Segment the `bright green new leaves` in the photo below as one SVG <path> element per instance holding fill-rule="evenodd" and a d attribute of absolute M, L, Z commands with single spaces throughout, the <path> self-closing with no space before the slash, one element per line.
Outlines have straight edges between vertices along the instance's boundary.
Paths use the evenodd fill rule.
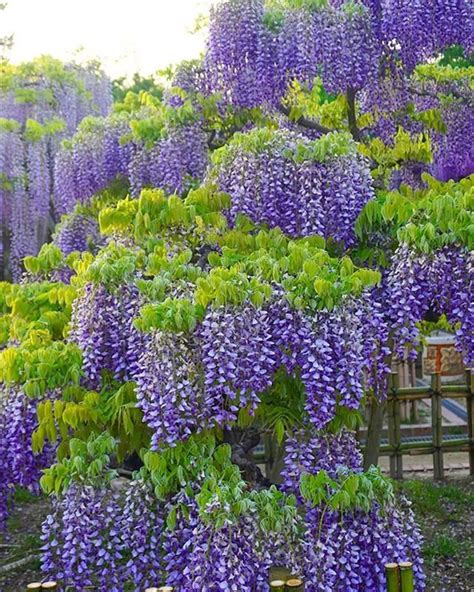
<path fill-rule="evenodd" d="M 210 184 L 188 194 L 184 200 L 174 194 L 167 198 L 161 190 L 144 190 L 138 200 L 122 200 L 114 207 L 105 208 L 100 215 L 101 231 L 126 236 L 133 233 L 139 245 L 132 250 L 111 241 L 92 262 L 82 264 L 87 281 L 115 284 L 142 276 L 137 282 L 142 293 L 152 300 L 144 309 L 138 325 L 143 331 L 158 328 L 173 331 L 192 331 L 208 306 L 240 306 L 247 302 L 260 307 L 270 298 L 276 285 L 281 285 L 290 303 L 297 308 L 332 309 L 346 295 L 357 295 L 380 282 L 380 276 L 372 270 L 356 268 L 347 256 L 341 260 L 330 256 L 324 249 L 326 241 L 317 236 L 291 240 L 278 229 L 257 228 L 243 216 L 238 217 L 234 229 L 228 229 L 222 210 L 229 206 L 229 196 L 216 191 Z M 187 295 L 181 299 L 176 299 L 176 291 Z"/>
<path fill-rule="evenodd" d="M 150 331 L 154 329 L 159 329 L 170 332 L 191 332 L 195 329 L 197 322 L 203 318 L 204 314 L 204 307 L 195 305 L 190 301 L 186 299 L 178 299 L 166 298 L 162 303 L 145 305 L 141 311 L 141 317 L 137 320 L 135 324 L 137 328 L 143 331 Z"/>
<path fill-rule="evenodd" d="M 428 187 L 423 190 L 413 190 L 403 185 L 400 191 L 381 194 L 365 206 L 356 223 L 356 234 L 361 238 L 373 232 L 382 232 L 398 241 L 410 244 L 424 252 L 430 252 L 449 244 L 463 245 L 468 249 L 474 249 L 474 174 L 458 182 L 450 181 L 443 183 L 424 173 L 423 178 Z"/>
<path fill-rule="evenodd" d="M 70 457 L 45 470 L 40 482 L 42 488 L 45 493 L 54 493 L 58 494 L 68 489 L 72 482 L 76 482 L 97 487 L 103 487 L 116 477 L 116 472 L 109 469 L 111 457 L 116 448 L 116 441 L 106 432 L 98 436 L 91 435 L 87 442 L 77 439 L 72 439 L 70 443 Z"/>
<path fill-rule="evenodd" d="M 71 436 L 85 440 L 93 434 L 108 431 L 117 441 L 116 457 L 120 460 L 133 452 L 138 452 L 149 443 L 149 431 L 142 418 L 142 413 L 136 405 L 135 383 L 127 382 L 121 385 L 113 381 L 99 393 L 85 389 L 79 386 L 66 386 L 63 390 L 61 399 L 55 400 L 53 405 L 50 400 L 38 403 L 38 426 L 33 435 L 32 442 L 34 451 L 41 451 L 47 440 L 53 442 L 60 441 L 57 455 L 60 460 L 69 454 Z"/>
<path fill-rule="evenodd" d="M 51 243 L 47 243 L 42 246 L 38 256 L 28 256 L 24 258 L 23 262 L 26 270 L 34 276 L 45 276 L 50 272 L 57 269 L 60 265 L 64 263 L 64 259 L 61 251 L 58 247 Z"/>
<path fill-rule="evenodd" d="M 165 449 L 161 452 L 146 452 L 143 457 L 145 467 L 141 471 L 141 475 L 150 479 L 154 487 L 156 496 L 160 500 L 165 501 L 182 489 L 197 500 L 201 519 L 217 528 L 230 523 L 237 523 L 242 515 L 252 513 L 258 516 L 257 525 L 266 532 L 284 531 L 291 532 L 295 529 L 297 521 L 296 497 L 281 493 L 274 487 L 261 491 L 249 491 L 248 486 L 242 478 L 239 468 L 231 462 L 231 447 L 227 444 L 218 445 L 212 435 L 198 434 L 183 442 L 179 442 L 175 447 Z M 168 528 L 174 529 L 179 511 L 186 517 L 188 510 L 184 504 L 177 504 L 171 508 L 166 520 Z M 195 494 L 196 487 L 200 492 Z"/>
<path fill-rule="evenodd" d="M 64 131 L 66 125 L 64 120 L 59 118 L 53 118 L 42 124 L 32 119 L 27 119 L 25 124 L 24 135 L 25 140 L 33 143 L 41 140 L 45 137 L 54 135 Z"/>
<path fill-rule="evenodd" d="M 372 160 L 377 166 L 373 168 L 372 174 L 375 178 L 380 177 L 384 178 L 384 186 L 388 185 L 389 177 L 394 169 L 408 162 L 417 162 L 428 163 L 432 162 L 432 153 L 430 137 L 426 134 L 416 134 L 412 135 L 400 127 L 393 139 L 393 145 L 387 145 L 379 138 L 375 138 L 364 144 L 358 144 L 358 150 L 365 156 Z M 438 121 L 434 115 L 432 124 L 441 126 L 442 122 Z M 423 117 L 429 119 L 428 114 Z"/>
<path fill-rule="evenodd" d="M 20 346 L 7 348 L 0 352 L 0 380 L 7 384 L 21 384 L 25 393 L 31 397 L 39 397 L 50 391 L 67 386 L 69 384 L 78 384 L 82 370 L 82 354 L 75 345 L 58 341 L 52 341 L 48 331 L 31 331 L 28 337 Z"/>
<path fill-rule="evenodd" d="M 270 285 L 262 282 L 255 277 L 250 277 L 245 273 L 239 270 L 239 266 L 235 265 L 227 269 L 220 267 L 215 268 L 210 271 L 206 278 L 198 278 L 197 283 L 196 290 L 194 295 L 196 302 L 204 308 L 210 303 L 216 307 L 227 305 L 242 305 L 245 301 L 250 301 L 256 306 L 260 306 L 271 296 L 272 290 Z"/>
<path fill-rule="evenodd" d="M 303 497 L 313 505 L 322 505 L 326 510 L 330 509 L 341 512 L 357 509 L 368 512 L 376 501 L 381 507 L 393 502 L 394 492 L 390 481 L 381 474 L 380 468 L 373 466 L 365 472 L 351 472 L 344 470 L 339 473 L 336 478 L 331 478 L 323 469 L 315 475 L 305 474 L 301 475 L 300 488 Z"/>
<path fill-rule="evenodd" d="M 229 159 L 233 159 L 235 151 L 242 151 L 258 154 L 270 149 L 280 149 L 283 155 L 298 162 L 309 160 L 323 162 L 330 158 L 356 153 L 357 146 L 348 132 L 342 131 L 330 132 L 315 140 L 297 143 L 289 149 L 287 136 L 279 130 L 268 127 L 254 129 L 245 133 L 236 133 L 226 145 L 213 153 L 212 160 L 216 170 Z"/>

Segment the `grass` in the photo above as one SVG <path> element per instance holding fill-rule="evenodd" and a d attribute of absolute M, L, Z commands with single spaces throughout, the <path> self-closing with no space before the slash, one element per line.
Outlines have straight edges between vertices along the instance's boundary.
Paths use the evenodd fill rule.
<path fill-rule="evenodd" d="M 426 481 L 406 481 L 398 484 L 398 488 L 412 501 L 412 506 L 425 538 L 423 553 L 426 563 L 428 575 L 432 574 L 432 586 L 429 590 L 439 590 L 441 584 L 439 579 L 446 570 L 463 574 L 467 581 L 471 581 L 471 574 L 474 567 L 474 535 L 470 520 L 474 506 L 474 492 L 472 487 L 452 482 L 439 484 Z"/>
<path fill-rule="evenodd" d="M 400 484 L 400 489 L 412 502 L 416 513 L 426 516 L 428 515 L 433 516 L 442 521 L 450 521 L 460 518 L 466 512 L 472 511 L 474 504 L 474 494 L 463 489 L 454 484 L 439 484 L 422 481 L 405 481 Z"/>

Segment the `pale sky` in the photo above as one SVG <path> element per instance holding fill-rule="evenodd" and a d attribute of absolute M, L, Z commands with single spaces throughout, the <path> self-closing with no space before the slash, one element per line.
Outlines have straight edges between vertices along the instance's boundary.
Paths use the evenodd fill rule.
<path fill-rule="evenodd" d="M 82 59 L 99 58 L 106 71 L 113 77 L 139 72 L 146 75 L 185 59 L 197 57 L 204 47 L 205 31 L 192 34 L 196 18 L 202 14 L 207 15 L 214 0 L 8 0 L 8 7 L 0 13 L 0 36 L 13 33 L 15 43 L 8 57 L 14 62 L 25 61 L 42 54 L 50 54 L 63 60 L 71 59 L 80 47 Z"/>

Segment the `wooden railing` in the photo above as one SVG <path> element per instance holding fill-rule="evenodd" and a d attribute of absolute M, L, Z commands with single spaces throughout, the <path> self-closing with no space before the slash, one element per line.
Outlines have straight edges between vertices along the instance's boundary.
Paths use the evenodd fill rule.
<path fill-rule="evenodd" d="M 381 446 L 380 455 L 390 455 L 390 474 L 392 478 L 403 479 L 403 454 L 433 454 L 434 478 L 441 481 L 444 477 L 444 463 L 443 454 L 449 452 L 469 452 L 469 460 L 470 474 L 474 476 L 474 373 L 471 369 L 466 374 L 466 385 L 441 385 L 440 374 L 432 374 L 431 379 L 431 385 L 418 387 L 398 387 L 398 374 L 392 374 L 390 387 L 387 402 L 388 428 L 388 444 Z M 431 426 L 432 436 L 430 441 L 421 440 L 417 441 L 403 442 L 401 434 L 401 403 L 418 400 L 431 399 Z M 461 399 L 466 399 L 467 423 L 466 435 L 447 440 L 443 436 L 442 411 L 442 399 Z"/>

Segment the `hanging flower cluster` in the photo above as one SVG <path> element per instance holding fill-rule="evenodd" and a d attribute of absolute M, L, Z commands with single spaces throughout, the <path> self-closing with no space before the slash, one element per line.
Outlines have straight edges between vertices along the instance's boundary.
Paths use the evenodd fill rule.
<path fill-rule="evenodd" d="M 362 474 L 362 459 L 354 435 L 348 432 L 328 434 L 302 430 L 293 435 L 285 446 L 284 488 L 288 491 L 299 495 L 300 502 L 305 506 L 305 551 L 304 575 L 311 591 L 322 592 L 329 590 L 347 590 L 360 591 L 368 589 L 383 592 L 386 588 L 384 565 L 392 561 L 413 561 L 417 589 L 423 590 L 425 578 L 422 570 L 421 545 L 422 539 L 407 500 L 402 500 L 401 506 L 390 504 L 382 508 L 376 502 L 369 511 L 357 510 L 342 512 L 321 504 L 314 505 L 301 497 L 300 490 L 301 478 L 313 475 L 317 479 L 324 474 L 335 480 L 340 474 L 342 483 L 349 483 L 352 474 Z M 374 558 L 367 562 L 367 557 Z"/>
<path fill-rule="evenodd" d="M 55 447 L 49 443 L 41 453 L 34 453 L 32 446 L 32 434 L 38 425 L 37 414 L 37 407 L 39 400 L 28 397 L 21 389 L 3 387 L 0 393 L 0 452 L 2 460 L 0 468 L 1 481 L 0 486 L 0 531 L 5 529 L 14 492 L 16 487 L 23 487 L 36 494 L 40 493 L 39 480 L 42 470 L 50 465 L 54 459 Z"/>
<path fill-rule="evenodd" d="M 357 91 L 377 77 L 385 62 L 402 65 L 408 73 L 419 63 L 434 56 L 448 46 L 455 44 L 463 45 L 469 53 L 474 45 L 474 37 L 469 23 L 473 20 L 473 9 L 470 2 L 463 0 L 455 5 L 447 0 L 417 2 L 416 6 L 393 1 L 381 2 L 364 1 L 342 2 L 338 0 L 325 2 L 293 1 L 270 3 L 268 8 L 263 0 L 226 0 L 211 11 L 209 34 L 205 63 L 211 88 L 224 94 L 235 105 L 253 107 L 266 102 L 277 103 L 281 100 L 291 81 L 295 79 L 311 84 L 316 76 L 321 76 L 325 87 L 329 92 Z"/>
<path fill-rule="evenodd" d="M 470 366 L 474 360 L 474 306 L 471 296 L 474 290 L 474 261 L 472 252 L 455 246 L 449 246 L 430 253 L 421 253 L 415 248 L 402 244 L 396 251 L 387 280 L 390 297 L 390 313 L 392 317 L 394 335 L 398 355 L 402 360 L 405 356 L 405 348 L 409 348 L 409 357 L 416 357 L 415 345 L 419 334 L 417 323 L 423 320 L 429 311 L 445 315 L 452 326 L 456 327 L 456 345 L 463 355 L 466 366 Z"/>
<path fill-rule="evenodd" d="M 353 246 L 356 240 L 354 230 L 355 220 L 365 204 L 374 197 L 369 167 L 365 159 L 356 152 L 354 144 L 343 134 L 331 134 L 319 140 L 312 141 L 294 132 L 283 130 L 273 132 L 268 130 L 256 130 L 237 137 L 214 155 L 215 170 L 210 172 L 210 178 L 215 179 L 220 189 L 230 194 L 232 201 L 228 218 L 233 222 L 238 214 L 246 214 L 252 221 L 280 227 L 288 236 L 304 236 L 316 234 L 344 244 L 346 248 Z"/>
<path fill-rule="evenodd" d="M 121 179 L 130 187 L 132 195 L 138 196 L 142 188 L 147 186 L 160 187 L 171 193 L 182 193 L 203 176 L 207 163 L 207 136 L 197 123 L 170 128 L 163 139 L 156 141 L 151 145 L 142 140 L 124 140 L 130 133 L 130 120 L 128 116 L 115 115 L 108 118 L 86 120 L 81 126 L 71 142 L 62 147 L 57 157 L 54 172 L 56 209 L 61 213 L 69 213 L 77 203 L 88 203 L 96 193 L 105 189 L 116 179 Z"/>

